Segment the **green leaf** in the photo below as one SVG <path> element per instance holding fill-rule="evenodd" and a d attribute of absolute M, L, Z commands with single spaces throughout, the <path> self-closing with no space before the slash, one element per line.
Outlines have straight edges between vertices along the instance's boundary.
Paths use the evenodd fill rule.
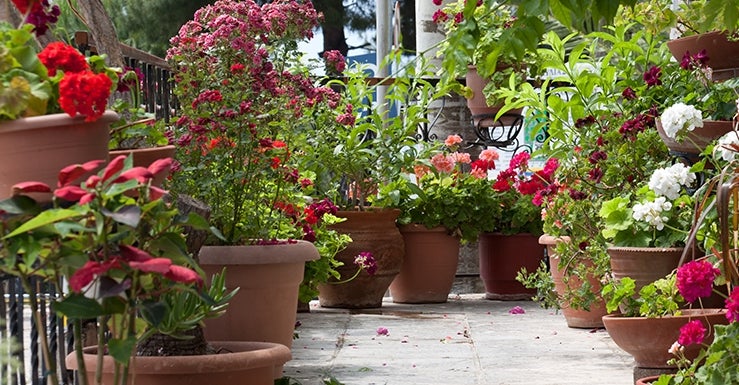
<path fill-rule="evenodd" d="M 119 223 L 133 227 L 137 227 L 140 221 L 142 212 L 140 207 L 135 205 L 122 206 L 118 211 L 112 213 L 108 211 L 104 211 L 104 215 L 110 218 Z"/>
<path fill-rule="evenodd" d="M 111 339 L 108 343 L 108 350 L 110 355 L 118 362 L 122 364 L 127 366 L 130 359 L 133 354 L 136 344 L 136 338 L 133 334 L 124 339 Z"/>
<path fill-rule="evenodd" d="M 94 299 L 86 297 L 81 294 L 73 294 L 61 301 L 52 303 L 52 309 L 58 313 L 70 318 L 81 319 L 85 319 L 96 318 L 105 314 L 103 307 Z"/>
<path fill-rule="evenodd" d="M 23 233 L 29 232 L 39 228 L 50 224 L 82 215 L 87 211 L 84 207 L 75 207 L 68 209 L 51 209 L 44 211 L 19 227 L 14 231 L 4 237 L 5 239 L 13 237 Z"/>
<path fill-rule="evenodd" d="M 168 311 L 168 307 L 164 302 L 156 301 L 147 301 L 142 304 L 140 309 L 141 315 L 148 323 L 154 327 L 156 327 L 160 325 L 167 315 Z"/>

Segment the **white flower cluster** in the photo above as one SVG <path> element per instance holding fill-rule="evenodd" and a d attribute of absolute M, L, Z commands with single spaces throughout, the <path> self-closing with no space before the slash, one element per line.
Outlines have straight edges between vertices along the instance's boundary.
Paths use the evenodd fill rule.
<path fill-rule="evenodd" d="M 632 209 L 633 213 L 632 215 L 635 220 L 647 222 L 658 230 L 662 230 L 664 227 L 664 223 L 669 220 L 669 217 L 662 215 L 662 211 L 669 211 L 672 207 L 672 203 L 666 200 L 665 196 L 661 196 L 656 198 L 653 202 L 636 203 Z"/>
<path fill-rule="evenodd" d="M 692 131 L 697 127 L 703 127 L 702 112 L 691 105 L 687 105 L 683 103 L 676 103 L 668 108 L 661 114 L 660 121 L 664 131 L 670 138 L 675 139 L 678 133 L 682 130 Z"/>
<path fill-rule="evenodd" d="M 739 148 L 739 134 L 735 131 L 730 131 L 723 136 L 719 139 L 717 144 L 714 148 L 714 157 L 719 157 L 726 161 L 733 161 L 737 155 L 737 151 L 733 148 Z"/>
<path fill-rule="evenodd" d="M 688 187 L 695 182 L 696 178 L 695 174 L 690 172 L 688 167 L 681 163 L 677 163 L 669 167 L 655 170 L 650 179 L 648 185 L 650 189 L 658 195 L 664 196 L 672 200 L 679 198 L 682 186 Z"/>

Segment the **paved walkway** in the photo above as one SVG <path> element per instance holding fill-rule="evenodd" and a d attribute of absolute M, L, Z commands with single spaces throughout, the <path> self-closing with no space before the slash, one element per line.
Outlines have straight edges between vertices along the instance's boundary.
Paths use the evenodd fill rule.
<path fill-rule="evenodd" d="M 378 384 L 401 385 L 487 385 L 520 384 L 535 385 L 580 384 L 625 385 L 633 384 L 633 359 L 614 344 L 604 329 L 589 330 L 568 328 L 562 315 L 539 307 L 537 303 L 525 301 L 507 302 L 485 300 L 483 294 L 468 294 L 453 297 L 445 304 L 406 305 L 394 303 L 387 297 L 381 308 L 354 311 L 321 308 L 315 300 L 311 304 L 311 313 L 298 313 L 298 338 L 294 340 L 292 349 L 293 359 L 286 364 L 284 373 L 304 385 L 324 385 L 323 380 L 332 377 L 345 385 L 371 385 Z M 523 308 L 523 314 L 510 314 L 515 307 Z"/>

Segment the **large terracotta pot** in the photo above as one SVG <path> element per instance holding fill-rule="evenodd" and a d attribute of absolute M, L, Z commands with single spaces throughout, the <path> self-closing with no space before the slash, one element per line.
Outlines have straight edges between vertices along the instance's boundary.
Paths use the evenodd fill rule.
<path fill-rule="evenodd" d="M 521 109 L 516 109 L 509 111 L 497 122 L 493 119 L 502 106 L 488 106 L 483 90 L 488 83 L 488 80 L 481 77 L 477 71 L 475 66 L 468 66 L 468 70 L 465 76 L 466 86 L 470 88 L 472 92 L 472 97 L 467 99 L 467 104 L 472 116 L 474 126 L 485 127 L 497 126 L 501 125 L 506 126 L 511 126 L 517 123 L 523 110 Z"/>
<path fill-rule="evenodd" d="M 239 287 L 239 291 L 230 302 L 227 311 L 223 316 L 205 321 L 204 335 L 208 341 L 249 341 L 272 342 L 291 347 L 296 319 L 296 308 L 299 286 L 302 281 L 305 262 L 319 258 L 318 251 L 312 243 L 304 241 L 293 241 L 291 243 L 271 245 L 229 246 L 203 246 L 199 253 L 199 263 L 209 279 L 226 267 L 226 285 L 229 291 Z"/>
<path fill-rule="evenodd" d="M 709 143 L 721 137 L 725 134 L 733 130 L 733 121 L 723 121 L 703 120 L 704 127 L 696 127 L 688 136 L 684 141 L 677 141 L 667 136 L 663 128 L 659 119 L 656 119 L 656 127 L 662 140 L 671 152 L 696 156 L 702 152 Z"/>
<path fill-rule="evenodd" d="M 450 235 L 445 227 L 438 227 L 429 229 L 422 225 L 411 224 L 399 227 L 405 247 L 405 253 L 400 271 L 390 285 L 389 290 L 394 302 L 399 303 L 439 303 L 446 302 L 454 280 L 459 258 L 460 242 L 458 237 Z"/>
<path fill-rule="evenodd" d="M 669 274 L 678 267 L 684 248 L 623 247 L 609 247 L 607 251 L 610 257 L 611 271 L 613 278 L 618 279 L 629 277 L 635 280 L 635 293 L 638 293 L 641 288 Z"/>
<path fill-rule="evenodd" d="M 524 268 L 529 272 L 536 271 L 544 257 L 544 245 L 539 244 L 537 236 L 529 233 L 508 235 L 496 233 L 482 233 L 479 238 L 478 245 L 480 276 L 484 283 L 486 299 L 497 300 L 527 300 L 537 293 L 535 289 L 528 289 L 515 279 L 519 271 Z"/>
<path fill-rule="evenodd" d="M 156 160 L 166 158 L 174 158 L 176 150 L 175 145 L 166 145 L 168 146 L 163 146 L 147 148 L 120 150 L 113 150 L 108 153 L 111 160 L 118 156 L 123 155 L 127 156 L 133 154 L 133 165 L 136 167 L 147 167 Z M 151 184 L 154 186 L 160 187 L 171 170 L 167 169 L 161 171 L 153 177 Z"/>
<path fill-rule="evenodd" d="M 601 285 L 598 277 L 588 276 L 588 281 L 597 296 L 597 300 L 593 302 L 588 310 L 572 308 L 566 301 L 562 303 L 562 312 L 569 328 L 596 328 L 603 327 L 602 317 L 608 313 L 605 306 L 605 302 L 600 296 Z M 569 242 L 569 237 L 555 237 L 545 234 L 539 238 L 539 242 L 547 247 L 551 274 L 554 282 L 556 292 L 560 295 L 566 292 L 569 288 L 574 289 L 582 285 L 582 280 L 575 277 L 569 277 L 566 284 L 564 278 L 564 273 L 559 267 L 560 259 L 556 252 L 556 244 L 559 242 Z"/>
<path fill-rule="evenodd" d="M 655 318 L 639 317 L 625 317 L 621 315 L 607 315 L 603 317 L 603 323 L 611 338 L 619 347 L 634 357 L 637 367 L 646 368 L 675 368 L 666 362 L 675 356 L 668 352 L 673 343 L 677 341 L 680 334 L 680 328 L 688 322 L 694 320 L 700 320 L 708 332 L 705 343 L 710 344 L 713 340 L 713 325 L 720 324 L 728 324 L 725 309 L 685 309 L 680 316 L 668 316 Z M 684 352 L 687 358 L 691 360 L 695 359 L 703 345 L 686 346 Z"/>
<path fill-rule="evenodd" d="M 715 71 L 719 70 L 739 68 L 739 41 L 731 41 L 727 39 L 726 33 L 717 31 L 700 34 L 685 37 L 668 41 L 667 46 L 674 57 L 680 61 L 687 50 L 693 55 L 705 49 L 709 59 L 707 65 Z"/>
<path fill-rule="evenodd" d="M 377 271 L 371 276 L 364 270 L 352 281 L 336 284 L 330 282 L 319 286 L 319 302 L 322 307 L 339 308 L 377 308 L 382 306 L 382 300 L 392 281 L 399 272 L 402 265 L 404 254 L 404 242 L 395 221 L 399 214 L 399 210 L 341 211 L 336 215 L 345 218 L 345 221 L 332 226 L 337 231 L 350 235 L 353 241 L 342 251 L 337 254 L 336 259 L 345 264 L 337 269 L 343 280 L 353 276 L 357 269 L 354 260 L 359 253 L 365 251 L 371 252 L 377 263 Z"/>
<path fill-rule="evenodd" d="M 188 356 L 151 357 L 134 357 L 130 366 L 129 379 L 128 384 L 145 385 L 200 385 L 204 384 L 219 385 L 241 384 L 248 385 L 272 385 L 274 381 L 274 372 L 276 367 L 280 367 L 291 358 L 290 349 L 280 344 L 261 342 L 213 342 L 213 346 L 219 354 Z M 97 347 L 84 348 L 84 362 L 88 384 L 94 384 L 95 372 L 97 360 Z M 103 359 L 103 370 L 102 385 L 114 385 L 114 360 L 106 354 Z M 67 368 L 75 370 L 79 367 L 74 352 L 68 355 L 65 360 Z"/>
<path fill-rule="evenodd" d="M 118 115 L 112 111 L 107 111 L 95 122 L 85 122 L 82 116 L 73 118 L 64 113 L 17 119 L 0 123 L 0 199 L 11 197 L 11 187 L 19 182 L 30 181 L 37 181 L 45 183 L 53 189 L 57 186 L 58 174 L 61 169 L 69 165 L 83 163 L 92 160 L 108 160 L 109 125 L 118 120 Z M 41 201 L 51 201 L 51 194 L 32 194 L 34 198 Z"/>

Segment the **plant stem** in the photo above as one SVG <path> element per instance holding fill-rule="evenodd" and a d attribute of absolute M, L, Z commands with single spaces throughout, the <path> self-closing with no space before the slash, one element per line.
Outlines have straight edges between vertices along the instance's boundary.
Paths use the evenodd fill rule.
<path fill-rule="evenodd" d="M 74 347 L 76 355 L 78 366 L 79 379 L 80 385 L 87 385 L 88 381 L 86 373 L 83 351 L 81 329 L 81 320 L 76 318 L 72 320 L 73 324 Z"/>

